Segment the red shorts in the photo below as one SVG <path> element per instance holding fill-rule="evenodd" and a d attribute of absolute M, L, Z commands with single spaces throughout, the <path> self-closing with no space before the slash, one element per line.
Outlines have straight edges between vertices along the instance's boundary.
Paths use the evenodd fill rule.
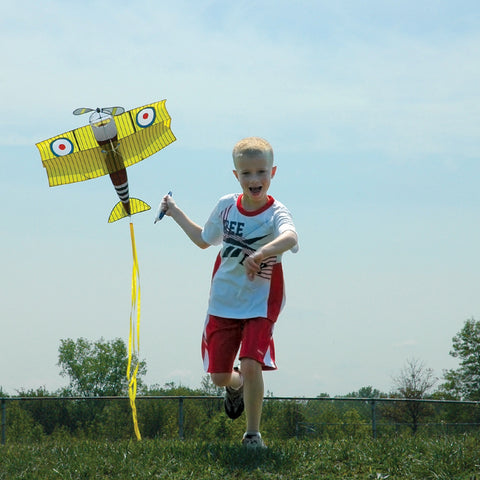
<path fill-rule="evenodd" d="M 239 359 L 246 358 L 254 359 L 261 364 L 263 370 L 273 370 L 277 369 L 275 362 L 275 353 L 273 335 L 274 322 L 266 318 L 236 319 L 230 319 L 207 315 L 202 341 L 202 354 L 205 371 L 209 373 L 224 373 L 232 371 L 234 362 L 238 352 Z"/>

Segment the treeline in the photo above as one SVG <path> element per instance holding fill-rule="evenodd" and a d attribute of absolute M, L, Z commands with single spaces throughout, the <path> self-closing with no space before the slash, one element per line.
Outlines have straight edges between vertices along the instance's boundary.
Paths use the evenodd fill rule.
<path fill-rule="evenodd" d="M 478 431 L 480 416 L 478 405 L 452 403 L 388 401 L 381 401 L 388 397 L 368 386 L 341 398 L 327 397 L 312 399 L 279 400 L 269 396 L 265 400 L 262 421 L 262 432 L 266 437 L 279 439 L 302 438 L 313 438 L 370 437 L 372 433 L 372 414 L 374 414 L 377 436 L 402 433 L 415 434 L 442 434 Z M 54 399 L 55 395 L 40 389 L 36 391 L 19 392 L 23 399 L 6 401 L 6 438 L 10 442 L 41 441 L 47 437 L 60 438 L 68 437 L 113 440 L 134 438 L 130 406 L 128 399 Z M 224 414 L 222 398 L 187 398 L 212 395 L 212 387 L 195 389 L 169 384 L 161 388 L 152 388 L 144 391 L 143 395 L 168 397 L 172 399 L 137 399 L 138 422 L 143 438 L 155 438 L 176 439 L 181 433 L 184 438 L 211 441 L 220 440 L 235 441 L 242 436 L 245 424 L 243 417 L 233 422 Z M 180 421 L 179 397 L 183 397 L 182 417 Z M 374 411 L 371 403 L 375 398 Z M 371 394 L 371 400 L 365 400 Z"/>

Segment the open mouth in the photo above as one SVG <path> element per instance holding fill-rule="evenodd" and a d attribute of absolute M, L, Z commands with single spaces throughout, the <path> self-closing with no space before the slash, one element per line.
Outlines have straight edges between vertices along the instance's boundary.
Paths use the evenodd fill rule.
<path fill-rule="evenodd" d="M 258 187 L 250 187 L 249 189 L 253 196 L 254 195 L 258 195 L 262 191 L 262 187 L 260 186 Z"/>

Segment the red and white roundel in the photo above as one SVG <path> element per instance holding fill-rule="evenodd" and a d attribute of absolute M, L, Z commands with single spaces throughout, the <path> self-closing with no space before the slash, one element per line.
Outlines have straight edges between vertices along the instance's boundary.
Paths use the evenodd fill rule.
<path fill-rule="evenodd" d="M 57 156 L 64 156 L 69 154 L 73 152 L 74 148 L 73 144 L 72 143 L 69 139 L 65 138 L 59 138 L 55 140 L 50 144 L 51 151 Z"/>
<path fill-rule="evenodd" d="M 151 107 L 146 107 L 141 110 L 137 113 L 136 120 L 137 124 L 142 128 L 145 128 L 153 124 L 154 120 L 155 122 L 156 114 L 155 109 Z"/>

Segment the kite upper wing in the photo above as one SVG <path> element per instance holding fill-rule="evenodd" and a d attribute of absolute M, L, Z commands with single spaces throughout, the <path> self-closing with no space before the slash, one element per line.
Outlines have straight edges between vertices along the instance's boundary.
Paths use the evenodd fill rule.
<path fill-rule="evenodd" d="M 133 109 L 115 117 L 118 134 L 118 144 L 117 151 L 123 161 L 123 165 L 113 164 L 109 161 L 105 151 L 98 145 L 90 125 L 85 126 L 48 139 L 37 144 L 42 160 L 43 165 L 46 169 L 50 186 L 54 186 L 83 181 L 102 176 L 132 165 L 154 154 L 176 140 L 170 128 L 171 120 L 165 106 L 166 99 L 146 106 Z"/>

